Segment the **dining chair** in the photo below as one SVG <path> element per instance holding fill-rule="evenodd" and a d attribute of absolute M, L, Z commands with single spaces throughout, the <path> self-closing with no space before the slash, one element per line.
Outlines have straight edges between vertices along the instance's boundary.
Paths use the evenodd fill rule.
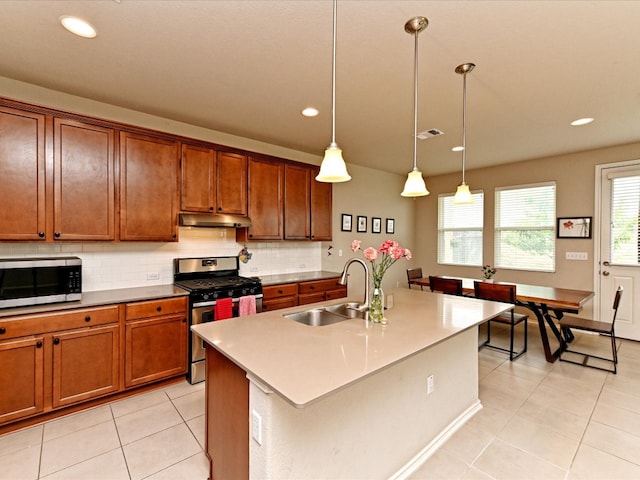
<path fill-rule="evenodd" d="M 420 267 L 415 267 L 417 268 L 413 268 L 407 269 L 407 275 L 408 285 L 409 289 L 411 289 L 412 281 L 413 280 L 422 278 L 422 268 Z M 421 284 L 420 286 L 421 290 L 423 290 L 423 286 Z"/>
<path fill-rule="evenodd" d="M 581 330 L 598 334 L 610 337 L 612 353 L 612 358 L 607 358 L 584 352 L 569 349 L 568 346 L 560 351 L 560 361 L 572 363 L 617 374 L 617 363 L 618 363 L 615 332 L 614 328 L 618 309 L 623 290 L 623 286 L 619 286 L 616 291 L 613 303 L 613 315 L 611 321 L 599 321 L 570 315 L 566 316 L 559 320 L 560 326 L 572 329 Z M 593 358 L 610 362 L 613 364 L 613 368 L 609 369 L 587 363 L 589 358 Z M 584 356 L 581 362 L 565 358 L 561 355 L 566 352 Z"/>
<path fill-rule="evenodd" d="M 429 276 L 429 285 L 432 292 L 439 292 L 447 294 L 462 295 L 462 280 L 453 278 L 446 278 L 435 276 Z"/>
<path fill-rule="evenodd" d="M 474 281 L 474 289 L 476 298 L 513 304 L 514 308 L 500 314 L 487 322 L 487 336 L 486 341 L 480 346 L 485 346 L 497 350 L 508 352 L 511 362 L 527 351 L 528 323 L 528 315 L 515 313 L 516 293 L 516 285 L 510 284 L 500 284 L 478 281 Z M 495 322 L 510 325 L 510 338 L 509 349 L 491 342 L 491 322 Z M 523 348 L 519 351 L 514 351 L 514 339 L 516 326 L 523 323 Z"/>

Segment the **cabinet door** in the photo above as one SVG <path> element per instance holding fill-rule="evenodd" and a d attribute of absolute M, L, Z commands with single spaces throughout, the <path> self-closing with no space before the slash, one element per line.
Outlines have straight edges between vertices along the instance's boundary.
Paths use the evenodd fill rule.
<path fill-rule="evenodd" d="M 70 331 L 53 335 L 53 389 L 52 406 L 56 408 L 118 391 L 119 387 L 120 356 L 119 351 L 119 325 L 115 324 Z"/>
<path fill-rule="evenodd" d="M 44 408 L 44 387 L 43 380 L 44 358 L 43 337 L 23 337 L 16 339 L 0 342 L 0 424 L 13 420 L 42 412 Z"/>
<path fill-rule="evenodd" d="M 285 224 L 284 233 L 285 239 L 290 240 L 310 239 L 310 186 L 312 170 L 308 167 L 289 164 L 285 164 L 285 193 L 284 204 Z"/>
<path fill-rule="evenodd" d="M 115 240 L 115 223 L 114 130 L 86 124 L 70 120 L 55 118 L 54 123 L 54 219 L 53 224 L 54 240 Z"/>
<path fill-rule="evenodd" d="M 214 150 L 203 147 L 182 144 L 182 151 L 181 174 L 181 210 L 191 212 L 211 212 L 215 211 L 216 199 L 215 180 L 216 176 L 215 167 L 216 167 L 215 154 Z"/>
<path fill-rule="evenodd" d="M 311 188 L 311 239 L 317 241 L 330 241 L 332 238 L 332 184 L 330 183 L 316 181 L 315 178 L 320 169 L 315 169 L 312 173 Z"/>
<path fill-rule="evenodd" d="M 0 108 L 0 240 L 45 240 L 46 221 L 45 198 L 45 116 L 4 107 Z"/>
<path fill-rule="evenodd" d="M 187 324 L 185 315 L 178 315 L 127 322 L 125 334 L 125 386 L 130 387 L 186 373 L 187 369 Z"/>
<path fill-rule="evenodd" d="M 217 212 L 230 214 L 247 215 L 247 157 L 243 155 L 227 152 L 217 152 L 216 184 L 217 204 Z"/>
<path fill-rule="evenodd" d="M 121 132 L 120 136 L 121 186 L 120 190 L 121 212 L 120 240 L 157 241 L 177 241 L 178 183 L 178 169 L 179 163 L 177 142 L 158 138 Z"/>
<path fill-rule="evenodd" d="M 282 194 L 283 190 L 283 163 L 250 157 L 249 162 L 249 168 L 248 172 L 249 178 L 248 196 L 249 206 L 248 213 L 253 225 L 248 230 L 249 240 L 281 240 L 283 236 L 283 226 L 282 222 L 283 212 Z"/>

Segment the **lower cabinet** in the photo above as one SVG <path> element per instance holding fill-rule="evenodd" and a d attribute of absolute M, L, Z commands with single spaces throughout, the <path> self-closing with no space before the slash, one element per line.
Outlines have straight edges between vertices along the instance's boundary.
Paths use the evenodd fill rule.
<path fill-rule="evenodd" d="M 135 303 L 126 305 L 125 339 L 125 387 L 131 387 L 186 373 L 187 369 L 187 345 L 188 330 L 186 296 L 174 299 L 169 299 Z"/>
<path fill-rule="evenodd" d="M 263 311 L 268 311 L 313 303 L 342 298 L 347 296 L 347 286 L 338 285 L 339 276 L 327 279 L 272 285 L 263 287 Z"/>

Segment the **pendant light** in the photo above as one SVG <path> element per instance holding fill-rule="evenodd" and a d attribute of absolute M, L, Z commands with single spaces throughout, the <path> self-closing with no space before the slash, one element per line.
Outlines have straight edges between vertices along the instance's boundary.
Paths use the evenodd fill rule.
<path fill-rule="evenodd" d="M 453 201 L 454 204 L 470 204 L 475 202 L 470 192 L 469 187 L 465 182 L 465 171 L 466 149 L 466 76 L 475 68 L 475 64 L 471 63 L 465 63 L 456 67 L 455 72 L 459 74 L 463 75 L 463 124 L 462 147 L 462 182 L 457 188 Z"/>
<path fill-rule="evenodd" d="M 414 17 L 405 23 L 405 31 L 410 34 L 415 35 L 414 62 L 414 112 L 413 153 L 413 170 L 409 173 L 403 190 L 400 196 L 407 197 L 415 197 L 428 195 L 429 193 L 427 189 L 421 172 L 417 167 L 417 141 L 418 97 L 418 34 L 428 26 L 428 20 L 424 17 Z"/>
<path fill-rule="evenodd" d="M 348 172 L 342 156 L 342 151 L 337 144 L 335 140 L 335 132 L 336 78 L 336 57 L 337 17 L 337 0 L 333 1 L 333 28 L 332 83 L 332 141 L 325 151 L 325 155 L 321 164 L 319 174 L 314 178 L 320 182 L 326 182 L 333 183 L 349 181 L 351 177 Z"/>

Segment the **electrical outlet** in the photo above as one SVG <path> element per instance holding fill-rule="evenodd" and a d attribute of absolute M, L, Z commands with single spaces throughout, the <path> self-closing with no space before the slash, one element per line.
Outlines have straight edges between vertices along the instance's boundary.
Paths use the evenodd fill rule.
<path fill-rule="evenodd" d="M 338 256 L 341 257 L 343 256 L 343 252 L 342 249 L 339 249 L 338 252 Z"/>
<path fill-rule="evenodd" d="M 252 430 L 252 438 L 260 445 L 262 445 L 262 432 L 261 417 L 259 413 L 252 409 L 252 420 L 251 424 Z"/>
<path fill-rule="evenodd" d="M 434 389 L 434 377 L 433 375 L 429 375 L 427 378 L 427 395 L 429 395 L 433 393 Z"/>
<path fill-rule="evenodd" d="M 147 280 L 159 280 L 159 273 L 157 272 L 152 272 L 147 274 Z"/>

